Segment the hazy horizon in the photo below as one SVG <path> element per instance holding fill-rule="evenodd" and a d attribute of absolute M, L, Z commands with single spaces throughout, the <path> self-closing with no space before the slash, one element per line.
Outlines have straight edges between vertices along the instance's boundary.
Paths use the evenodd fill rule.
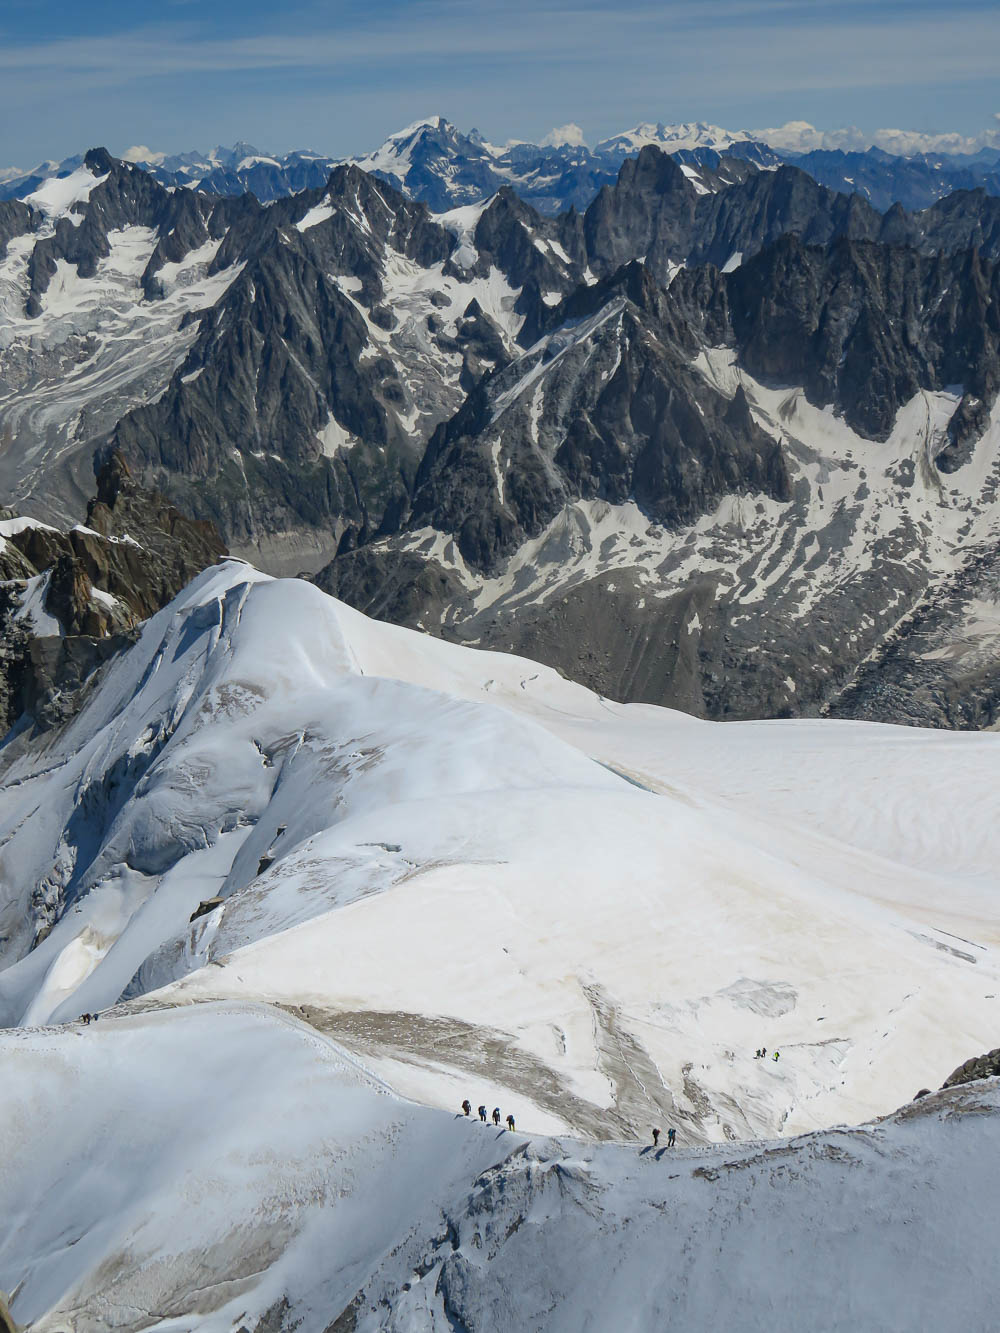
<path fill-rule="evenodd" d="M 844 146 L 863 146 L 887 126 L 926 135 L 951 134 L 974 143 L 1000 144 L 1000 89 L 994 52 L 1000 48 L 1000 9 L 990 0 L 964 0 L 946 9 L 923 0 L 850 0 L 837 4 L 799 0 L 674 0 L 659 4 L 548 0 L 458 5 L 455 0 L 301 3 L 279 16 L 260 0 L 167 1 L 148 23 L 118 0 L 95 0 L 85 11 L 62 0 L 7 6 L 0 50 L 0 165 L 30 166 L 45 158 L 60 159 L 100 143 L 119 155 L 135 144 L 174 153 L 245 140 L 273 152 L 308 147 L 337 156 L 365 152 L 414 119 L 441 113 L 462 129 L 478 128 L 489 140 L 540 140 L 555 126 L 575 121 L 590 144 L 641 121 L 708 121 L 733 129 L 762 129 L 802 120 L 829 132 L 859 126 Z"/>

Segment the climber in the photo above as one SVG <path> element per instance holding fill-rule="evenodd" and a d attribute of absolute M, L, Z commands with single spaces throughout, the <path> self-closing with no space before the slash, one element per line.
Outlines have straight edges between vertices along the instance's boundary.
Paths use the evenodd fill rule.
<path fill-rule="evenodd" d="M 465 1098 L 461 1104 L 461 1108 L 464 1114 L 468 1117 L 471 1113 L 471 1102 Z"/>
<path fill-rule="evenodd" d="M 653 1145 L 655 1148 L 658 1144 L 659 1137 L 661 1130 L 657 1127 L 653 1127 L 652 1131 Z"/>
<path fill-rule="evenodd" d="M 499 1107 L 494 1107 L 492 1114 L 492 1118 L 494 1126 L 499 1126 L 501 1121 L 501 1113 Z"/>
<path fill-rule="evenodd" d="M 478 1114 L 480 1119 L 483 1123 L 487 1123 L 487 1113 L 485 1105 L 481 1104 L 478 1108 Z"/>
<path fill-rule="evenodd" d="M 506 1118 L 506 1122 L 508 1130 L 514 1133 L 515 1127 L 515 1120 L 513 1114 L 508 1114 Z"/>
<path fill-rule="evenodd" d="M 668 1147 L 673 1148 L 675 1144 L 676 1134 L 676 1130 L 672 1127 L 668 1129 Z"/>
<path fill-rule="evenodd" d="M 776 1062 L 779 1060 L 779 1053 L 780 1052 L 776 1051 L 773 1054 L 773 1061 Z"/>

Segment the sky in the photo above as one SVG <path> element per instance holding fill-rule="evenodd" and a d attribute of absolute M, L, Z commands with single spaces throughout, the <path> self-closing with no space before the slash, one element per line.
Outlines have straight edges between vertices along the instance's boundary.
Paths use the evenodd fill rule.
<path fill-rule="evenodd" d="M 25 166 L 101 145 L 119 154 L 135 143 L 173 152 L 246 140 L 271 151 L 310 147 L 339 156 L 366 151 L 412 120 L 439 114 L 498 143 L 516 137 L 536 141 L 555 125 L 577 122 L 590 143 L 642 121 L 707 120 L 731 129 L 755 129 L 804 120 L 826 131 L 855 125 L 868 142 L 884 127 L 1000 140 L 1000 4 L 995 0 L 762 0 L 502 0 L 290 0 L 282 6 L 260 0 L 0 0 L 0 164 Z"/>

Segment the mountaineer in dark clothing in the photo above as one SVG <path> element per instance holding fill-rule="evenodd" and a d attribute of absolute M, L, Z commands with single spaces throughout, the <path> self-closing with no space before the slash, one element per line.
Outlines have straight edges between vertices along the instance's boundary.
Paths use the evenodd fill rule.
<path fill-rule="evenodd" d="M 471 1114 L 471 1104 L 469 1100 L 465 1099 L 461 1104 L 461 1108 L 465 1115 L 468 1116 Z"/>
<path fill-rule="evenodd" d="M 480 1119 L 483 1123 L 487 1123 L 487 1113 L 485 1105 L 481 1104 L 478 1109 L 478 1114 Z"/>
<path fill-rule="evenodd" d="M 501 1121 L 501 1113 L 499 1107 L 494 1107 L 492 1114 L 492 1119 L 495 1126 L 499 1126 Z"/>
<path fill-rule="evenodd" d="M 508 1130 L 512 1132 L 515 1130 L 515 1122 L 513 1114 L 508 1114 L 506 1118 L 506 1122 Z"/>
<path fill-rule="evenodd" d="M 668 1129 L 668 1147 L 671 1148 L 675 1145 L 676 1134 L 676 1130 L 672 1127 Z"/>
<path fill-rule="evenodd" d="M 659 1128 L 655 1127 L 652 1130 L 653 1144 L 655 1148 L 658 1144 L 659 1137 L 661 1132 Z"/>

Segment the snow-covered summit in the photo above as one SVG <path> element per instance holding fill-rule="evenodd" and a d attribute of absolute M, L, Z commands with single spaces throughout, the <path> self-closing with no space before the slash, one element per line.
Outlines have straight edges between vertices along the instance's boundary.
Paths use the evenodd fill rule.
<path fill-rule="evenodd" d="M 613 705 L 526 659 L 475 651 L 367 619 L 300 580 L 272 580 L 233 560 L 206 572 L 146 625 L 139 642 L 113 663 L 58 738 L 7 745 L 0 802 L 4 860 L 0 1002 L 5 1023 L 62 1023 L 87 1010 L 222 1000 L 279 1003 L 340 1040 L 400 1092 L 438 1106 L 453 1106 L 470 1079 L 532 1131 L 568 1129 L 599 1137 L 639 1134 L 650 1118 L 677 1123 L 687 1144 L 800 1130 L 889 1110 L 913 1087 L 932 1086 L 993 1036 L 1000 928 L 995 907 L 1000 836 L 988 813 L 1000 770 L 997 738 L 816 722 L 711 725 L 652 707 Z M 779 1064 L 754 1061 L 760 1044 L 782 1051 Z"/>
<path fill-rule="evenodd" d="M 75 206 L 87 202 L 92 191 L 107 176 L 97 176 L 87 165 L 82 165 L 68 175 L 60 177 L 52 176 L 24 199 L 25 203 L 43 213 L 47 219 L 53 220 L 74 214 Z"/>
<path fill-rule="evenodd" d="M 645 122 L 602 141 L 596 147 L 598 153 L 631 154 L 648 145 L 654 145 L 668 152 L 707 148 L 721 153 L 735 143 L 748 142 L 754 137 L 744 131 L 732 132 L 715 125 L 703 122 L 694 122 L 669 125 Z"/>
<path fill-rule="evenodd" d="M 592 151 L 580 126 L 571 122 L 555 128 L 535 142 L 509 138 L 491 142 L 476 130 L 462 131 L 441 115 L 422 116 L 389 136 L 377 147 L 345 157 L 309 150 L 272 153 L 241 141 L 229 147 L 173 153 L 133 144 L 121 158 L 150 172 L 163 184 L 229 194 L 250 191 L 265 202 L 322 185 L 335 167 L 346 160 L 384 177 L 438 211 L 485 200 L 506 184 L 545 213 L 556 214 L 572 205 L 582 211 L 602 186 L 611 182 L 624 159 L 651 145 L 668 152 L 699 156 L 729 153 L 764 169 L 788 159 L 826 185 L 845 193 L 861 193 L 883 210 L 898 199 L 908 208 L 922 208 L 955 189 L 969 189 L 980 182 L 992 195 L 998 191 L 996 131 L 972 138 L 955 134 L 930 135 L 891 128 L 867 133 L 853 127 L 824 131 L 803 120 L 761 130 L 730 130 L 709 122 L 643 122 L 601 141 Z M 81 157 L 38 163 L 30 172 L 0 167 L 0 198 L 23 197 L 50 176 L 67 176 L 81 164 Z M 844 163 L 831 158 L 831 149 L 846 157 Z M 878 159 L 866 150 L 874 147 L 882 153 Z"/>

